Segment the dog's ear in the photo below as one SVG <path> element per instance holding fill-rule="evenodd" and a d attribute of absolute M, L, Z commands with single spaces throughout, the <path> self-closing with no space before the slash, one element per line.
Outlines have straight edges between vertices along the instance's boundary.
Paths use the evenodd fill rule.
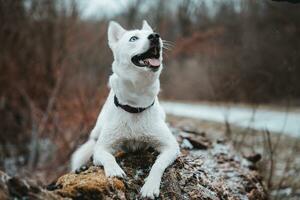
<path fill-rule="evenodd" d="M 108 41 L 110 48 L 113 48 L 116 43 L 126 31 L 121 25 L 114 21 L 110 21 L 108 29 Z"/>
<path fill-rule="evenodd" d="M 142 30 L 145 30 L 153 32 L 153 30 L 149 24 L 148 24 L 146 20 L 143 20 L 143 23 Z"/>

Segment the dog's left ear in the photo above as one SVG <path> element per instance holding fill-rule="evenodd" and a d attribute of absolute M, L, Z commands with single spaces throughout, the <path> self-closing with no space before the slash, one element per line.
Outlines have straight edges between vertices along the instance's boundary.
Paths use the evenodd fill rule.
<path fill-rule="evenodd" d="M 111 49 L 113 49 L 115 45 L 126 31 L 121 25 L 114 21 L 110 21 L 108 29 L 108 42 Z"/>
<path fill-rule="evenodd" d="M 153 32 L 153 30 L 149 24 L 148 24 L 146 20 L 143 20 L 143 23 L 142 30 L 145 30 Z"/>

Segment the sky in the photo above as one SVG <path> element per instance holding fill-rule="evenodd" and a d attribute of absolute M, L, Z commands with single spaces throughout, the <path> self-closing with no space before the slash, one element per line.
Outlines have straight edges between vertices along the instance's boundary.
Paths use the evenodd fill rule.
<path fill-rule="evenodd" d="M 111 17 L 120 13 L 127 7 L 127 5 L 136 0 L 76 0 L 76 2 L 78 2 L 80 10 L 82 11 L 82 17 L 85 18 L 94 18 Z M 212 13 L 214 13 L 214 8 L 215 2 L 225 1 L 227 0 L 193 0 L 200 3 L 205 2 L 207 6 Z M 175 7 L 180 1 L 180 0 L 168 0 L 173 3 L 169 5 Z M 149 4 L 154 2 L 156 1 L 151 0 L 145 1 L 144 8 L 146 8 L 148 3 Z M 240 4 L 240 0 L 234 0 L 237 10 Z"/>
<path fill-rule="evenodd" d="M 76 0 L 78 1 L 80 10 L 82 10 L 82 17 L 85 18 L 100 18 L 104 16 L 106 16 L 110 17 L 121 12 L 126 6 L 126 4 L 130 1 L 124 0 Z"/>

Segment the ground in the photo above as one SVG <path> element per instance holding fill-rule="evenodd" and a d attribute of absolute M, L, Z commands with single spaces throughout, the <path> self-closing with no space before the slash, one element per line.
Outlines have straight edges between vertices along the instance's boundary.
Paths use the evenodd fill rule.
<path fill-rule="evenodd" d="M 221 138 L 215 140 L 208 138 L 204 132 L 199 132 L 185 127 L 181 129 L 171 128 L 181 147 L 181 154 L 178 158 L 171 166 L 166 169 L 162 179 L 160 195 L 158 199 L 194 199 L 207 200 L 230 199 L 238 199 L 263 200 L 267 199 L 267 194 L 261 177 L 257 170 L 256 164 L 259 160 L 252 157 L 243 157 L 234 150 L 230 144 Z M 127 174 L 126 179 L 110 178 L 105 177 L 102 167 L 89 164 L 79 169 L 74 173 L 68 173 L 60 177 L 51 184 L 47 186 L 47 190 L 33 184 L 29 184 L 25 181 L 19 178 L 13 177 L 9 177 L 3 173 L 0 185 L 0 193 L 4 198 L 17 198 L 58 199 L 68 198 L 77 199 L 134 199 L 139 198 L 139 191 L 157 156 L 157 152 L 151 149 L 134 153 L 128 153 L 120 152 L 116 155 L 117 161 Z"/>
<path fill-rule="evenodd" d="M 298 156 L 300 152 L 299 139 L 279 134 L 270 133 L 267 131 L 257 131 L 250 128 L 246 129 L 226 124 L 212 122 L 196 119 L 172 116 L 168 115 L 167 120 L 172 129 L 173 133 L 176 134 L 180 143 L 184 157 L 180 157 L 171 168 L 167 169 L 162 186 L 161 198 L 164 199 L 165 195 L 169 195 L 171 191 L 167 191 L 163 188 L 171 188 L 169 183 L 164 180 L 171 180 L 177 183 L 171 187 L 172 193 L 180 196 L 189 195 L 199 195 L 199 191 L 204 194 L 216 195 L 217 200 L 224 192 L 231 195 L 244 195 L 245 198 L 250 196 L 257 195 L 255 191 L 261 191 L 264 187 L 267 193 L 263 192 L 259 192 L 258 194 L 268 195 L 272 199 L 296 200 L 300 198 L 300 179 L 298 175 L 300 172 L 300 160 Z M 45 176 L 38 184 L 33 184 L 34 188 L 38 185 L 43 185 L 38 190 L 33 191 L 39 191 L 51 199 L 64 196 L 78 196 L 82 199 L 82 191 L 89 191 L 84 193 L 92 195 L 105 193 L 106 194 L 124 196 L 128 199 L 138 194 L 145 178 L 156 156 L 155 152 L 146 152 L 146 159 L 141 159 L 140 154 L 122 154 L 118 155 L 118 161 L 124 169 L 128 175 L 129 179 L 108 181 L 104 176 L 102 169 L 98 167 L 92 167 L 88 169 L 84 169 L 76 174 L 68 174 L 61 176 L 62 170 L 49 167 L 47 171 L 52 170 L 52 176 Z M 7 179 L 7 175 L 1 175 L 4 180 L 10 180 L 11 189 L 6 189 L 0 195 L 11 195 L 19 197 L 22 195 L 37 195 L 24 186 L 23 180 L 15 177 Z M 244 185 L 235 193 L 233 191 L 226 192 L 242 179 L 232 179 L 220 180 L 225 177 L 229 177 L 228 174 L 244 178 L 251 185 L 252 178 L 248 177 L 254 176 L 261 189 L 257 188 L 251 192 L 254 186 Z M 186 181 L 180 181 L 183 176 L 176 173 L 179 170 L 186 178 L 190 174 L 191 178 Z M 61 166 L 65 174 L 69 162 L 66 160 L 65 165 Z M 48 189 L 56 191 L 54 192 L 45 190 L 46 186 L 51 182 Z M 195 192 L 186 191 L 179 189 L 184 187 Z M 33 178 L 40 173 L 38 171 L 35 173 L 31 173 Z M 196 162 L 196 168 L 191 167 L 193 162 Z M 86 181 L 94 184 L 82 184 Z M 193 190 L 193 186 L 197 186 L 197 190 Z M 111 188 L 120 188 L 117 190 L 111 190 Z M 223 155 L 219 150 L 227 153 Z M 188 167 L 185 174 L 185 166 Z M 224 185 L 230 188 L 220 187 Z M 17 189 L 14 187 L 17 183 Z M 0 187 L 1 190 L 6 187 Z M 192 170 L 196 169 L 197 173 Z M 95 190 L 99 192 L 94 193 Z"/>

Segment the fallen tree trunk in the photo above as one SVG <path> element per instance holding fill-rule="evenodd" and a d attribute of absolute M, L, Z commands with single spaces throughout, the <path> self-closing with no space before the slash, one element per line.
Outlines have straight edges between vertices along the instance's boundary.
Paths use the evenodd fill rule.
<path fill-rule="evenodd" d="M 174 130 L 182 149 L 182 155 L 177 159 L 173 165 L 169 167 L 163 175 L 159 199 L 200 199 L 206 200 L 229 199 L 240 199 L 261 200 L 268 199 L 262 183 L 262 178 L 255 169 L 255 163 L 257 160 L 241 158 L 229 145 L 222 141 L 218 141 L 213 143 L 202 134 L 193 132 Z M 19 179 L 8 177 L 5 173 L 0 174 L 1 178 L 0 187 L 0 199 L 16 197 L 34 197 L 34 199 L 62 199 L 66 198 L 79 199 L 136 199 L 139 195 L 139 191 L 156 158 L 157 153 L 149 149 L 142 152 L 132 153 L 120 153 L 116 156 L 118 162 L 127 175 L 127 179 L 109 178 L 105 177 L 102 167 L 93 166 L 91 163 L 83 167 L 75 173 L 69 173 L 62 176 L 55 182 L 47 187 L 48 191 L 42 188 Z"/>

